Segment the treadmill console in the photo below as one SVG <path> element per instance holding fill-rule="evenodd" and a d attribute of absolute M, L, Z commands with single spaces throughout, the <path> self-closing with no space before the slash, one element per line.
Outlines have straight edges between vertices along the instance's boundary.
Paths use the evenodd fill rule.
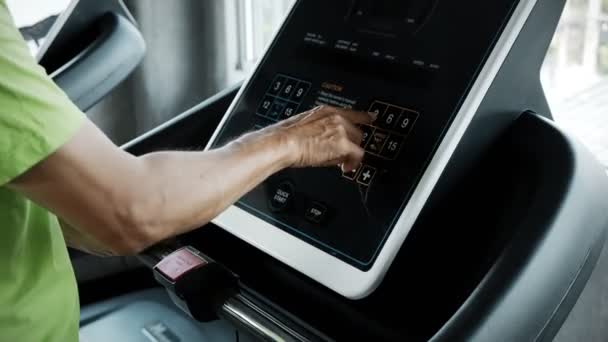
<path fill-rule="evenodd" d="M 217 147 L 246 132 L 267 126 L 322 104 L 378 113 L 378 119 L 371 125 L 363 126 L 366 155 L 358 170 L 343 174 L 338 167 L 285 170 L 274 175 L 245 196 L 213 222 L 338 292 L 352 298 L 364 297 L 378 284 L 412 225 L 471 120 L 493 79 L 535 1 L 511 0 L 475 1 L 406 0 L 299 0 L 295 5 L 260 63 L 244 86 L 218 128 L 208 147 Z"/>

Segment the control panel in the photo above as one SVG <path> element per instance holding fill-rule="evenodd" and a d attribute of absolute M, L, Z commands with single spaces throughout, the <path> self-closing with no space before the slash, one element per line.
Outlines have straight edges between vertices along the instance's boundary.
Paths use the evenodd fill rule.
<path fill-rule="evenodd" d="M 362 144 L 366 152 L 363 162 L 355 171 L 344 173 L 337 167 L 300 169 L 287 169 L 272 176 L 237 202 L 234 207 L 363 272 L 371 268 L 424 176 L 446 133 L 456 120 L 473 86 L 519 2 L 515 0 L 474 1 L 404 0 L 298 0 L 273 43 L 222 122 L 209 147 L 217 147 L 246 132 L 265 127 L 322 104 L 377 113 L 374 124 L 360 126 L 365 135 Z M 265 234 L 265 228 L 261 227 L 257 234 Z"/>

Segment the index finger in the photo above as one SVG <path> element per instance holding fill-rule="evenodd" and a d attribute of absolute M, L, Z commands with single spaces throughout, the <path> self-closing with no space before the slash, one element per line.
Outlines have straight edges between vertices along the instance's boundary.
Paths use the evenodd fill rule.
<path fill-rule="evenodd" d="M 338 108 L 337 111 L 341 115 L 346 119 L 354 124 L 370 124 L 376 119 L 374 114 L 367 112 L 352 110 L 353 109 Z"/>

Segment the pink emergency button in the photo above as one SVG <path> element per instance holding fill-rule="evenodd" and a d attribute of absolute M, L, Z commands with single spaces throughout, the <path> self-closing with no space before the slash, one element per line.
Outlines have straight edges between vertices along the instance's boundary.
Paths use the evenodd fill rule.
<path fill-rule="evenodd" d="M 157 264 L 155 267 L 162 275 L 172 282 L 176 282 L 181 276 L 194 269 L 208 264 L 208 262 L 188 248 L 184 247 L 172 253 Z"/>

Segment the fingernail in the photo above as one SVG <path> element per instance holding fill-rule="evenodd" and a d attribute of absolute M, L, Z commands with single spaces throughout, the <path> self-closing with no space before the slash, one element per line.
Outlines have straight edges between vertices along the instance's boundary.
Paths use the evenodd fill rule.
<path fill-rule="evenodd" d="M 368 112 L 368 113 L 372 119 L 372 121 L 375 121 L 377 119 L 378 113 L 372 112 Z"/>

